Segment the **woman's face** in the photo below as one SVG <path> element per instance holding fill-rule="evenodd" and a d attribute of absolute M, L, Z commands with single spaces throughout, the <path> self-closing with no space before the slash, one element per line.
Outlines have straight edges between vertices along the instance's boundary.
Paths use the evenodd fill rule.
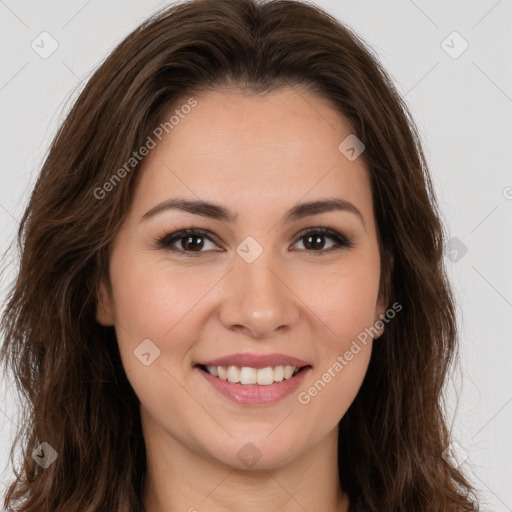
<path fill-rule="evenodd" d="M 197 106 L 181 109 L 178 123 L 147 154 L 131 208 L 115 240 L 110 258 L 111 297 L 101 285 L 97 320 L 104 325 L 115 325 L 122 360 L 128 379 L 139 398 L 145 438 L 178 444 L 185 450 L 236 467 L 272 468 L 291 461 L 337 433 L 336 427 L 357 394 L 367 370 L 373 339 L 363 335 L 384 313 L 386 305 L 377 303 L 380 270 L 379 254 L 368 170 L 362 160 L 341 144 L 351 133 L 347 123 L 327 101 L 309 92 L 288 88 L 257 98 L 225 90 L 196 96 Z M 323 201 L 345 201 L 346 207 L 300 206 Z M 155 207 L 177 200 L 195 202 L 189 207 Z M 188 228 L 202 231 L 171 239 L 169 235 Z M 212 375 L 199 366 L 209 364 Z M 303 369 L 290 378 L 295 366 Z M 333 230 L 323 234 L 318 228 Z"/>

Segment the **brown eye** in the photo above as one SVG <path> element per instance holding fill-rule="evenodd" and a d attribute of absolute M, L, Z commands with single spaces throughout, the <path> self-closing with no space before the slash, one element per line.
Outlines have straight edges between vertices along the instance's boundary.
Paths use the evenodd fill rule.
<path fill-rule="evenodd" d="M 349 241 L 346 237 L 335 231 L 327 228 L 314 228 L 300 234 L 299 241 L 303 241 L 304 250 L 314 253 L 321 253 L 325 250 L 330 251 L 343 247 L 349 248 L 353 246 L 353 243 Z M 326 239 L 330 239 L 335 242 L 326 248 Z"/>
<path fill-rule="evenodd" d="M 208 251 L 207 243 L 210 243 L 217 247 L 209 236 L 207 236 L 206 231 L 195 229 L 185 229 L 167 235 L 157 241 L 157 244 L 159 248 L 172 250 L 178 252 L 197 255 L 204 251 L 205 245 Z"/>
<path fill-rule="evenodd" d="M 195 228 L 189 228 L 166 235 L 156 241 L 157 247 L 163 249 L 170 250 L 179 254 L 190 256 L 198 256 L 202 253 L 213 251 L 222 251 L 214 240 L 217 238 L 207 231 Z M 299 237 L 297 243 L 302 242 L 304 249 L 300 248 L 301 251 L 305 251 L 317 255 L 343 248 L 350 248 L 355 245 L 341 234 L 332 229 L 320 227 L 318 228 L 312 228 L 302 233 Z M 208 243 L 212 244 L 212 248 L 208 248 Z M 332 242 L 325 242 L 330 239 Z"/>
<path fill-rule="evenodd" d="M 181 247 L 185 250 L 191 250 L 195 252 L 199 252 L 204 246 L 205 239 L 203 235 L 189 235 L 181 238 Z"/>
<path fill-rule="evenodd" d="M 325 248 L 325 242 L 326 236 L 322 234 L 318 234 L 316 235 L 309 235 L 302 237 L 305 241 L 304 245 L 307 250 L 321 250 Z"/>

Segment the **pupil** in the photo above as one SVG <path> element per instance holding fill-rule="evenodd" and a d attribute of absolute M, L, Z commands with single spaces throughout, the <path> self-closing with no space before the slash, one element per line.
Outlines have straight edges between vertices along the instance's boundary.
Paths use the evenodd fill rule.
<path fill-rule="evenodd" d="M 323 248 L 323 244 L 322 241 L 323 237 L 322 235 L 316 236 L 309 235 L 307 238 L 306 248 L 310 249 L 309 248 L 308 245 L 310 245 L 310 239 L 314 241 L 311 244 L 311 245 L 315 246 L 313 248 L 319 249 Z"/>
<path fill-rule="evenodd" d="M 194 251 L 199 248 L 199 249 L 202 247 L 203 243 L 202 236 L 200 235 L 194 235 L 183 239 L 184 240 L 184 244 L 182 244 L 184 249 L 189 249 Z M 191 241 L 195 239 L 199 239 L 200 241 L 199 243 L 195 244 Z"/>

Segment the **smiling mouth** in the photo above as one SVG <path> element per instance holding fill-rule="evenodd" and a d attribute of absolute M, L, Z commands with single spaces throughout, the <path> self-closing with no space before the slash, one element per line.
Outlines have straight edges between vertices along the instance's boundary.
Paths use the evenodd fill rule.
<path fill-rule="evenodd" d="M 280 365 L 273 367 L 260 368 L 231 366 L 208 366 L 207 365 L 194 365 L 201 370 L 221 380 L 248 386 L 255 385 L 266 386 L 289 380 L 299 373 L 312 367 L 309 365 L 299 367 L 288 365 Z"/>

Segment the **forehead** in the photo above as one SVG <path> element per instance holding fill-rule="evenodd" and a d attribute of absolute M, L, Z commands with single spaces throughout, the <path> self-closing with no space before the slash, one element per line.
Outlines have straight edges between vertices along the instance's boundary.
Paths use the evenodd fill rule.
<path fill-rule="evenodd" d="M 144 160 L 141 177 L 134 201 L 139 213 L 143 213 L 157 202 L 178 196 L 211 201 L 224 204 L 235 212 L 248 207 L 254 212 L 274 204 L 282 204 L 287 197 L 287 204 L 329 196 L 337 196 L 354 202 L 367 216 L 372 215 L 369 173 L 361 157 L 351 162 L 339 150 L 340 143 L 351 134 L 350 125 L 329 101 L 310 92 L 293 88 L 284 88 L 262 96 L 248 95 L 236 91 L 222 90 L 193 96 L 197 103 L 193 108 L 180 110 L 180 105 L 187 104 L 188 96 L 177 102 L 165 118 L 175 115 L 173 124 Z"/>

